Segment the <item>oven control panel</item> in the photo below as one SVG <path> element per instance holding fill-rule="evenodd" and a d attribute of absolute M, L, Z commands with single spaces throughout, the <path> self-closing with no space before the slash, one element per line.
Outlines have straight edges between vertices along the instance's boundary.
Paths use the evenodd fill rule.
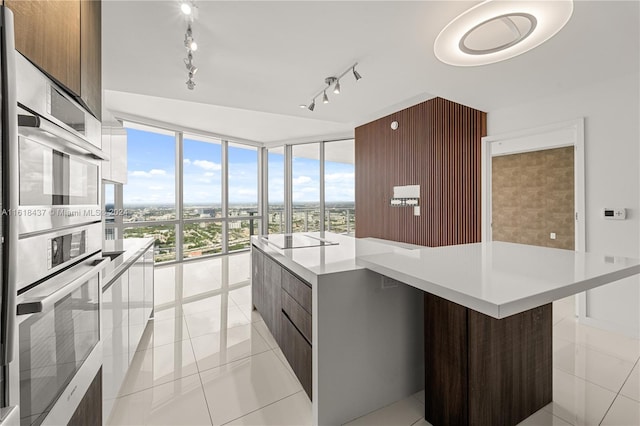
<path fill-rule="evenodd" d="M 54 268 L 86 253 L 88 244 L 87 240 L 88 236 L 86 230 L 82 230 L 77 232 L 61 235 L 54 238 L 48 239 L 47 250 L 47 259 L 48 269 Z"/>

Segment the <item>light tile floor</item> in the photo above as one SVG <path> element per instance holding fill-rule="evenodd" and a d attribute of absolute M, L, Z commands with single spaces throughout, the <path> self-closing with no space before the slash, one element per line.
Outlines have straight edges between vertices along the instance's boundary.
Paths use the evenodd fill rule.
<path fill-rule="evenodd" d="M 148 324 L 108 421 L 109 425 L 311 425 L 311 403 L 259 315 L 251 309 L 249 253 L 233 255 L 156 268 L 155 281 L 155 319 Z M 629 426 L 640 425 L 640 341 L 579 324 L 574 317 L 573 297 L 554 303 L 553 326 L 554 401 L 521 423 L 528 426 L 561 425 L 608 425 Z M 352 421 L 349 425 L 429 425 L 424 419 L 424 390 L 407 398 Z"/>

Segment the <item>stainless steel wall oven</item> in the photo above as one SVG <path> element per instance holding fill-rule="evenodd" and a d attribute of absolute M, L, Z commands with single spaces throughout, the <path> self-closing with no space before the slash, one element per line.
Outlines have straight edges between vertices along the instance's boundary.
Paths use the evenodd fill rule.
<path fill-rule="evenodd" d="M 18 262 L 16 275 L 20 397 L 20 425 L 67 424 L 101 365 L 100 318 L 101 271 L 107 261 L 101 257 L 102 238 L 100 181 L 101 177 L 100 122 L 20 55 L 17 59 L 18 115 L 18 174 L 19 185 L 17 208 L 7 213 L 15 216 L 18 227 Z"/>

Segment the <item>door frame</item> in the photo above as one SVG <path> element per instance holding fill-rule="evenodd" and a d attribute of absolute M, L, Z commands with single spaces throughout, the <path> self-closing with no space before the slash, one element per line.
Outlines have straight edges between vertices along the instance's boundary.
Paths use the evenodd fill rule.
<path fill-rule="evenodd" d="M 584 121 L 583 117 L 574 120 L 556 123 L 534 128 L 501 134 L 482 137 L 481 169 L 482 173 L 481 185 L 482 195 L 482 235 L 481 242 L 492 241 L 492 234 L 491 225 L 492 211 L 491 207 L 492 201 L 491 195 L 492 157 L 502 155 L 530 152 L 570 146 L 574 146 L 574 198 L 575 220 L 575 251 L 586 252 L 585 188 Z"/>

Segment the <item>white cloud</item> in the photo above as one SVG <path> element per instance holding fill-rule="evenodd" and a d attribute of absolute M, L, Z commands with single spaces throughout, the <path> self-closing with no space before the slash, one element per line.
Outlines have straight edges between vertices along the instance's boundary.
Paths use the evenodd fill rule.
<path fill-rule="evenodd" d="M 215 173 L 211 172 L 205 172 L 204 175 L 206 177 L 212 177 L 216 175 Z"/>
<path fill-rule="evenodd" d="M 221 170 L 221 166 L 220 164 L 205 160 L 196 160 L 192 163 L 196 166 L 206 170 L 210 170 L 217 171 Z"/>
<path fill-rule="evenodd" d="M 336 173 L 325 174 L 325 181 L 330 182 L 334 182 L 345 181 L 350 182 L 354 180 L 354 173 L 338 173 L 340 172 Z"/>
<path fill-rule="evenodd" d="M 163 176 L 167 174 L 165 170 L 161 169 L 152 169 L 148 172 L 144 171 L 133 171 L 129 172 L 130 176 L 137 177 L 146 177 L 159 176 Z"/>
<path fill-rule="evenodd" d="M 183 164 L 187 165 L 191 164 L 191 160 L 187 158 L 186 157 L 183 161 Z"/>
<path fill-rule="evenodd" d="M 298 185 L 303 185 L 312 182 L 312 180 L 310 177 L 306 176 L 300 176 L 298 177 L 293 179 L 293 184 Z"/>
<path fill-rule="evenodd" d="M 149 186 L 149 190 L 155 191 L 164 190 L 164 187 L 162 186 Z"/>

